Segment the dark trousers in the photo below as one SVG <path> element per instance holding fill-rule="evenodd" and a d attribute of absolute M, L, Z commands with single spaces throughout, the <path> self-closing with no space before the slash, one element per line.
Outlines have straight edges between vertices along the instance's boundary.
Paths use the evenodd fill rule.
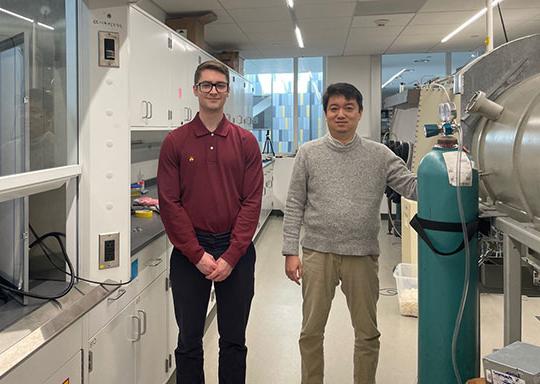
<path fill-rule="evenodd" d="M 171 256 L 171 282 L 176 318 L 179 329 L 178 345 L 175 354 L 177 370 L 177 384 L 204 384 L 203 338 L 205 322 L 212 282 L 205 277 L 182 253 L 174 249 Z M 220 384 L 245 384 L 246 364 L 247 348 L 245 344 L 245 335 L 254 289 L 255 248 L 252 242 L 227 279 L 215 284 L 219 338 L 219 364 L 218 375 Z M 229 246 L 230 234 L 219 234 L 197 233 L 198 241 L 204 249 L 218 259 Z"/>

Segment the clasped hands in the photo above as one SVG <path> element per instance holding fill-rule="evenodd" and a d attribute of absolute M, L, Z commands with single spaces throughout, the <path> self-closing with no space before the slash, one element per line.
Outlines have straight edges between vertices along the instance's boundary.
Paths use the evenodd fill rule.
<path fill-rule="evenodd" d="M 220 282 L 224 280 L 229 276 L 232 271 L 232 267 L 222 258 L 218 258 L 216 261 L 211 254 L 205 252 L 200 260 L 196 265 L 200 272 L 204 274 L 208 280 L 211 280 L 215 282 Z"/>

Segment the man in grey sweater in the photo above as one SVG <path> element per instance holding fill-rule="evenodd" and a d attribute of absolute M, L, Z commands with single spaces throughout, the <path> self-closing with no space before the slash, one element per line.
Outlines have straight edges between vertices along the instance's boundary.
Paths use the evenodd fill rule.
<path fill-rule="evenodd" d="M 326 136 L 302 145 L 296 157 L 285 209 L 282 254 L 286 256 L 285 268 L 287 276 L 298 285 L 302 279 L 303 311 L 303 323 L 299 342 L 302 361 L 302 384 L 322 384 L 324 372 L 323 342 L 324 332 L 336 286 L 341 282 L 341 288 L 345 295 L 355 333 L 354 362 L 354 384 L 374 384 L 379 352 L 379 332 L 377 328 L 376 307 L 379 295 L 378 262 L 379 251 L 378 238 L 380 223 L 379 211 L 384 191 L 387 185 L 409 199 L 416 199 L 416 176 L 408 170 L 404 162 L 382 144 L 361 138 L 355 133 L 362 114 L 363 106 L 361 93 L 352 84 L 338 83 L 329 86 L 323 97 L 323 105 L 329 132 Z M 304 228 L 302 261 L 299 256 L 299 237 L 302 224 Z"/>

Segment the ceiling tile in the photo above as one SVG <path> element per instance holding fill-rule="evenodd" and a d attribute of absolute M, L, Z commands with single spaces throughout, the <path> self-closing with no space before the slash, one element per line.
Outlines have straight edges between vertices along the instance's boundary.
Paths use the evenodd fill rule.
<path fill-rule="evenodd" d="M 166 12 L 166 13 L 171 15 L 181 13 L 203 11 L 218 9 L 222 8 L 218 0 L 205 0 L 189 1 L 167 0 L 154 0 L 152 1 Z"/>
<path fill-rule="evenodd" d="M 254 33 L 266 33 L 270 34 L 276 31 L 291 30 L 294 34 L 294 28 L 293 24 L 291 20 L 285 20 L 278 22 L 270 22 L 262 21 L 258 22 L 254 21 L 244 22 L 239 22 L 238 24 L 243 31 L 247 34 Z"/>
<path fill-rule="evenodd" d="M 438 12 L 461 11 L 475 11 L 479 10 L 485 6 L 485 0 L 452 0 L 451 2 L 447 0 L 428 0 L 419 12 Z"/>
<path fill-rule="evenodd" d="M 382 27 L 378 28 L 376 27 L 374 28 L 351 28 L 349 38 L 364 39 L 376 40 L 380 38 L 395 38 L 403 31 L 403 27 Z"/>
<path fill-rule="evenodd" d="M 529 8 L 535 8 L 539 7 L 539 1 L 537 0 L 506 0 L 501 3 L 501 8 L 503 11 L 507 9 L 518 8 L 526 9 Z"/>
<path fill-rule="evenodd" d="M 404 26 L 408 24 L 415 15 L 415 13 L 408 13 L 404 14 L 387 14 L 367 16 L 354 16 L 352 27 L 376 27 L 375 19 L 376 20 L 384 19 L 388 20 L 384 26 Z"/>
<path fill-rule="evenodd" d="M 320 3 L 308 5 L 308 4 L 301 5 L 295 6 L 295 11 L 296 17 L 300 20 L 304 19 L 323 18 L 346 17 L 352 17 L 353 15 L 356 2 L 345 2 L 339 4 L 339 6 L 329 3 Z"/>
<path fill-rule="evenodd" d="M 205 30 L 205 38 L 208 44 L 213 45 L 226 44 L 235 44 L 249 42 L 247 38 L 238 27 L 234 24 L 229 24 L 215 25 L 209 24 Z"/>
<path fill-rule="evenodd" d="M 219 0 L 223 7 L 227 9 L 234 9 L 255 8 L 262 8 L 278 6 L 286 6 L 285 0 Z"/>
<path fill-rule="evenodd" d="M 473 11 L 459 11 L 455 12 L 433 13 L 418 13 L 411 21 L 410 25 L 436 25 L 447 24 L 454 25 L 458 26 L 471 17 L 476 13 Z M 480 18 L 477 22 L 481 22 Z"/>
<path fill-rule="evenodd" d="M 356 16 L 376 15 L 385 14 L 415 13 L 425 4 L 426 0 L 378 0 L 374 1 L 359 1 L 356 6 L 355 13 Z"/>
<path fill-rule="evenodd" d="M 303 33 L 309 34 L 314 32 L 321 31 L 348 30 L 351 23 L 351 17 L 335 17 L 333 18 L 325 18 L 303 19 L 298 21 L 298 24 Z"/>
<path fill-rule="evenodd" d="M 263 9 L 259 8 L 254 8 L 232 9 L 229 12 L 233 19 L 237 22 L 255 22 L 260 21 L 262 17 L 261 13 L 265 14 L 264 15 L 264 21 L 269 22 L 286 20 L 290 20 L 290 14 L 286 6 L 280 6 L 276 7 L 268 7 Z"/>

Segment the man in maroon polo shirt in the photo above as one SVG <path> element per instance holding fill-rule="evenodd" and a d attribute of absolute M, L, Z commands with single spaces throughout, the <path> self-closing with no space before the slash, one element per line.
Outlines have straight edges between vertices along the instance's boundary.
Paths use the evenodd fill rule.
<path fill-rule="evenodd" d="M 178 384 L 204 384 L 202 339 L 212 282 L 215 286 L 219 340 L 219 384 L 245 384 L 247 349 L 245 343 L 245 334 L 254 288 L 255 251 L 252 240 L 259 219 L 263 185 L 262 163 L 258 142 L 251 133 L 228 121 L 224 115 L 223 108 L 229 93 L 229 73 L 227 67 L 216 61 L 208 61 L 199 65 L 195 73 L 193 91 L 199 101 L 199 112 L 191 122 L 172 131 L 165 139 L 161 148 L 158 170 L 159 201 L 162 220 L 167 234 L 174 247 L 171 257 L 171 270 L 170 275 L 176 318 L 179 328 L 178 346 L 175 352 Z"/>

